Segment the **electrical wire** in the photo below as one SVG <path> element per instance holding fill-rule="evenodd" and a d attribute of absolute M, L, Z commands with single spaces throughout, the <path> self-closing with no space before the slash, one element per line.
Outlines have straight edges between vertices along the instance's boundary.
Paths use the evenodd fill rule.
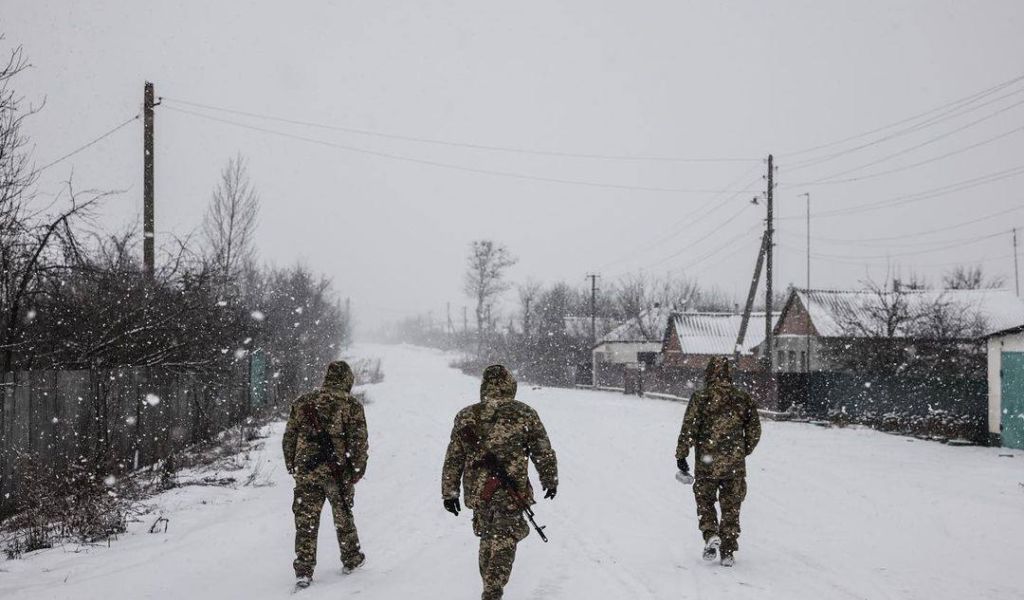
<path fill-rule="evenodd" d="M 962 260 L 940 263 L 934 263 L 916 264 L 913 266 L 924 268 L 955 266 L 970 264 L 982 264 L 1013 258 L 1014 255 L 1012 254 L 1001 255 L 975 260 Z M 821 255 L 812 253 L 810 258 L 832 263 L 861 266 L 867 264 L 877 264 L 880 259 L 870 259 L 858 260 L 853 257 L 849 260 Z M 776 246 L 792 253 L 806 256 L 806 249 L 787 245 L 779 242 Z M 883 260 L 890 260 L 888 256 Z"/>
<path fill-rule="evenodd" d="M 969 246 L 998 237 L 1002 237 L 1008 234 L 1010 230 L 1005 230 L 996 233 L 953 241 L 941 243 L 941 245 L 922 249 L 902 252 L 890 252 L 885 254 L 869 255 L 845 255 L 822 253 L 817 254 L 817 256 L 833 258 L 845 258 L 870 259 L 909 256 L 913 256 Z"/>
<path fill-rule="evenodd" d="M 916 237 L 920 237 L 961 228 L 1023 210 L 1024 210 L 1024 205 L 1003 210 L 968 221 L 949 226 L 904 234 L 902 235 L 855 239 L 825 238 L 812 236 L 812 239 L 819 241 L 832 241 L 854 243 L 861 243 L 882 241 L 897 240 Z"/>
<path fill-rule="evenodd" d="M 877 134 L 895 127 L 918 120 L 934 113 L 942 113 L 937 117 L 931 119 L 939 118 L 981 99 L 1024 80 L 1024 73 L 988 88 L 937 107 L 872 130 L 837 140 L 796 151 L 781 153 L 779 157 L 785 158 L 813 152 Z"/>
<path fill-rule="evenodd" d="M 141 114 L 137 114 L 104 133 L 91 141 L 52 161 L 36 169 L 37 172 L 41 172 L 71 157 L 76 155 L 81 152 L 112 135 L 132 122 L 140 118 Z"/>
<path fill-rule="evenodd" d="M 878 177 L 909 170 L 984 146 L 1017 133 L 1024 131 L 1024 125 L 974 144 L 954 150 L 938 156 L 900 167 L 856 177 L 841 179 L 831 179 L 839 174 L 816 180 L 794 184 L 790 184 L 786 187 L 792 187 L 816 185 L 827 185 L 849 183 Z M 870 163 L 843 173 L 855 171 L 875 163 Z"/>
<path fill-rule="evenodd" d="M 828 218 L 878 210 L 904 205 L 950 194 L 1024 174 L 1024 164 L 1019 166 L 970 179 L 961 181 L 916 193 L 903 195 L 884 200 L 812 214 L 812 218 Z M 780 220 L 804 219 L 804 216 L 789 216 L 777 218 Z"/>
<path fill-rule="evenodd" d="M 390 133 L 360 128 L 333 125 L 256 113 L 173 98 L 163 97 L 164 101 L 231 114 L 309 127 L 375 137 L 419 143 L 489 151 L 554 157 L 605 160 L 700 163 L 743 162 L 760 162 L 762 158 L 714 157 L 709 158 L 699 157 L 684 157 L 641 155 L 623 155 L 545 150 L 520 147 L 451 141 L 433 138 Z"/>
<path fill-rule="evenodd" d="M 604 270 L 611 266 L 627 261 L 675 238 L 713 214 L 725 206 L 743 192 L 736 192 L 731 196 L 721 201 L 718 200 L 725 194 L 719 194 L 700 207 L 675 222 L 667 228 L 669 232 L 661 236 L 653 242 L 632 250 L 626 254 L 601 265 L 600 270 Z M 742 187 L 749 192 L 755 190 L 749 190 L 750 186 L 759 181 L 762 177 L 756 177 Z M 748 171 L 729 184 L 725 187 L 730 188 L 741 180 L 750 171 Z"/>
<path fill-rule="evenodd" d="M 1024 105 L 1024 99 L 1013 104 L 998 110 L 985 116 L 912 146 L 863 164 L 822 178 L 810 183 L 817 183 L 845 175 L 898 157 L 909 153 L 958 133 L 1002 114 L 1017 107 Z M 806 167 L 793 167 L 786 170 L 792 172 Z"/>
<path fill-rule="evenodd" d="M 437 161 L 384 152 L 317 139 L 246 124 L 188 110 L 166 106 L 167 110 L 250 130 L 286 138 L 362 154 L 440 168 L 530 181 L 582 186 L 606 189 L 668 193 L 678 193 L 697 194 L 718 193 L 731 190 L 699 189 L 629 185 L 530 175 L 522 173 L 470 167 Z"/>

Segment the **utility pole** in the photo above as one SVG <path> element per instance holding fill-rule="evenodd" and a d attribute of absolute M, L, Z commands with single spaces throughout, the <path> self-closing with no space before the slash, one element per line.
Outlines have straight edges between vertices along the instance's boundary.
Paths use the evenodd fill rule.
<path fill-rule="evenodd" d="M 811 283 L 811 224 L 810 201 L 810 193 L 803 194 L 806 200 L 806 263 L 806 289 L 808 294 L 810 293 Z M 811 369 L 811 340 L 809 328 L 810 328 L 810 318 L 808 313 L 807 318 L 808 330 L 806 333 L 806 339 L 805 362 L 804 366 L 805 372 L 810 373 Z"/>
<path fill-rule="evenodd" d="M 525 306 L 523 318 L 523 330 L 524 338 L 529 339 L 530 325 L 530 317 L 531 315 L 530 310 L 531 298 L 527 297 L 524 302 Z"/>
<path fill-rule="evenodd" d="M 591 334 L 592 348 L 596 343 L 596 303 L 597 281 L 600 275 L 594 274 L 590 274 L 586 276 L 591 280 L 591 299 L 590 303 L 591 321 Z"/>
<path fill-rule="evenodd" d="M 765 326 L 766 330 L 765 345 L 765 354 L 770 381 L 772 380 L 774 371 L 773 366 L 773 341 L 772 337 L 773 331 L 772 313 L 773 305 L 773 220 L 774 216 L 773 209 L 774 167 L 773 155 L 769 154 L 768 158 L 767 187 L 767 212 L 765 249 L 766 267 L 766 298 L 765 302 L 766 310 Z"/>
<path fill-rule="evenodd" d="M 466 334 L 468 333 L 468 310 L 466 306 L 463 306 L 463 333 Z"/>
<path fill-rule="evenodd" d="M 144 270 L 148 278 L 152 279 L 155 271 L 155 218 L 154 195 L 154 107 L 158 105 L 154 97 L 154 85 L 150 82 L 144 82 L 144 171 L 143 191 L 144 209 L 143 214 L 144 236 Z"/>
<path fill-rule="evenodd" d="M 734 350 L 734 354 L 737 360 L 741 352 L 748 326 L 751 313 L 756 297 L 757 290 L 766 253 L 765 248 L 768 241 L 767 232 L 763 235 L 761 245 L 759 249 L 756 264 L 745 306 L 743 311 L 739 333 Z"/>
<path fill-rule="evenodd" d="M 447 318 L 447 333 L 450 335 L 454 333 L 454 329 L 451 314 L 451 303 L 447 302 L 446 308 Z"/>
<path fill-rule="evenodd" d="M 1020 289 L 1019 262 L 1017 232 L 1017 228 L 1013 227 L 1013 239 L 1014 261 L 1014 271 L 1016 295 L 1020 297 Z"/>

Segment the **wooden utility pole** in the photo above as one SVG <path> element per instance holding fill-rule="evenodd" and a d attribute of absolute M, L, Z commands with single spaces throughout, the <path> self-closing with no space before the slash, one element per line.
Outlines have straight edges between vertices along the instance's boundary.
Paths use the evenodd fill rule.
<path fill-rule="evenodd" d="M 591 280 L 591 299 L 590 303 L 591 323 L 591 347 L 595 346 L 597 341 L 596 334 L 596 303 L 597 281 L 600 275 L 594 274 L 590 274 L 586 276 Z"/>
<path fill-rule="evenodd" d="M 1014 267 L 1015 285 L 1016 295 L 1020 297 L 1020 286 L 1019 264 L 1017 230 L 1016 226 L 1013 230 L 1013 241 Z"/>
<path fill-rule="evenodd" d="M 809 298 L 811 286 L 811 232 L 810 193 L 804 193 L 803 195 L 806 199 L 806 290 Z M 807 317 L 808 327 L 808 331 L 806 337 L 806 345 L 804 366 L 805 372 L 809 373 L 811 370 L 811 339 L 809 331 L 810 319 L 809 313 Z"/>
<path fill-rule="evenodd" d="M 151 279 L 155 271 L 155 218 L 154 195 L 154 108 L 157 104 L 154 97 L 154 87 L 152 83 L 145 81 L 144 92 L 144 165 L 143 197 L 144 205 L 143 217 L 144 233 L 144 270 L 147 277 Z"/>
<path fill-rule="evenodd" d="M 773 291 L 773 208 L 774 168 L 773 157 L 770 153 L 768 157 L 767 188 L 767 216 L 765 236 L 766 280 L 766 298 L 765 302 L 766 312 L 765 327 L 766 331 L 765 342 L 765 355 L 767 362 L 768 373 L 773 375 L 773 321 L 772 317 Z"/>
<path fill-rule="evenodd" d="M 740 328 L 734 351 L 735 357 L 738 359 L 742 349 L 748 327 L 753 305 L 755 301 L 757 290 L 766 254 L 765 250 L 768 239 L 767 232 L 763 235 L 759 250 L 754 272 L 741 321 Z"/>

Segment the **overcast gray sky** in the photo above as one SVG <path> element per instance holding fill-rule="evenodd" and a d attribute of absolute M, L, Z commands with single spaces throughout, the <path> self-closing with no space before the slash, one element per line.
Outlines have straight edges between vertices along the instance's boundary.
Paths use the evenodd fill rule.
<path fill-rule="evenodd" d="M 237 151 L 247 156 L 264 204 L 257 240 L 262 258 L 281 264 L 299 259 L 333 277 L 365 326 L 431 309 L 439 316 L 448 300 L 461 312 L 461 276 L 468 242 L 485 237 L 503 241 L 520 259 L 511 277 L 583 284 L 587 272 L 600 272 L 606 285 L 626 271 L 687 273 L 742 297 L 756 255 L 764 209 L 749 202 L 763 188 L 764 156 L 777 156 L 778 285 L 804 282 L 804 192 L 812 193 L 813 286 L 850 287 L 869 276 L 881 280 L 889 263 L 934 278 L 956 261 L 977 262 L 1012 282 L 1010 228 L 1024 224 L 1024 168 L 1024 143 L 1024 80 L 1000 89 L 957 112 L 939 111 L 927 127 L 879 141 L 901 127 L 804 153 L 799 151 L 855 136 L 934 109 L 1024 74 L 1024 1 L 831 1 L 499 2 L 464 1 L 390 2 L 178 2 L 0 0 L 0 28 L 8 46 L 21 43 L 35 67 L 17 83 L 29 100 L 47 99 L 46 108 L 28 126 L 39 165 L 72 150 L 139 112 L 144 79 L 168 100 L 157 111 L 157 230 L 185 234 L 197 228 L 222 164 Z M 73 169 L 77 187 L 128 190 L 105 204 L 103 223 L 112 227 L 141 221 L 141 121 L 45 172 L 40 191 L 53 194 Z M 399 136 L 373 136 L 201 109 L 184 102 Z M 913 195 L 991 174 L 1004 178 L 932 198 Z M 417 142 L 404 137 L 537 151 L 526 153 Z M 711 162 L 653 160 L 649 157 L 743 159 Z M 566 154 L 648 157 L 640 160 L 574 157 Z M 817 179 L 857 179 L 823 185 Z"/>

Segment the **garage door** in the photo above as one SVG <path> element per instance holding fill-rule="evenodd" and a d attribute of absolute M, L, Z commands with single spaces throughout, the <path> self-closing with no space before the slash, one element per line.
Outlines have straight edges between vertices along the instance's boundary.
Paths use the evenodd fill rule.
<path fill-rule="evenodd" d="M 1002 442 L 1005 447 L 1024 449 L 1024 352 L 1002 352 L 1001 388 L 1002 408 Z"/>

